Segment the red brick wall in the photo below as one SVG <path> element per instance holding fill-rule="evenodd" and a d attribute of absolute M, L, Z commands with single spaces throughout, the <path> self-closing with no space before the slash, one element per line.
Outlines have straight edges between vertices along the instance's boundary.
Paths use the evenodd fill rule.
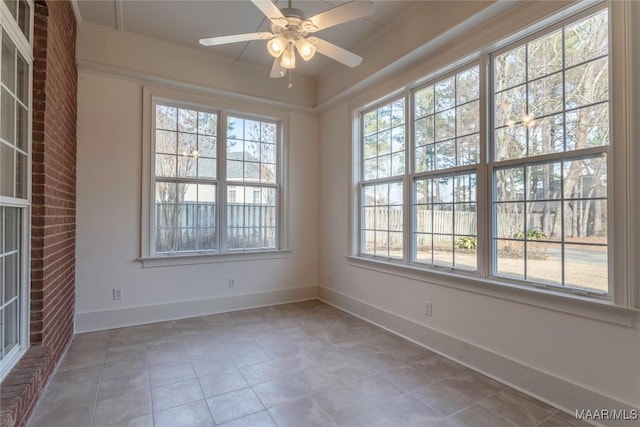
<path fill-rule="evenodd" d="M 33 116 L 32 161 L 32 233 L 30 349 L 0 385 L 2 392 L 0 396 L 0 426 L 24 426 L 43 388 L 73 335 L 75 296 L 76 130 L 77 70 L 75 63 L 76 20 L 69 0 L 36 1 L 34 13 Z"/>
<path fill-rule="evenodd" d="M 31 342 L 52 347 L 54 358 L 58 357 L 72 336 L 75 294 L 75 287 L 76 129 L 77 70 L 75 62 L 75 45 L 76 23 L 71 4 L 67 1 L 36 2 L 34 20 L 34 51 L 32 172 L 32 249 Z"/>

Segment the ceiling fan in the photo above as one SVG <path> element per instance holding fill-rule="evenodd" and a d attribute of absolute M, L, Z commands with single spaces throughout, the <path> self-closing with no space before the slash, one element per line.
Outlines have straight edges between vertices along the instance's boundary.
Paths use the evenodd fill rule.
<path fill-rule="evenodd" d="M 288 7 L 280 9 L 270 0 L 250 0 L 270 21 L 271 32 L 260 32 L 205 38 L 199 40 L 200 45 L 211 46 L 256 40 L 268 40 L 267 45 L 268 52 L 274 57 L 273 67 L 270 74 L 270 78 L 277 78 L 284 77 L 287 71 L 296 68 L 296 58 L 295 49 L 304 61 L 310 60 L 317 52 L 352 68 L 356 67 L 362 62 L 363 58 L 336 45 L 316 37 L 309 35 L 333 26 L 364 17 L 373 12 L 372 4 L 367 1 L 352 1 L 311 17 L 307 18 L 302 10 L 291 7 L 291 0 L 288 3 Z"/>

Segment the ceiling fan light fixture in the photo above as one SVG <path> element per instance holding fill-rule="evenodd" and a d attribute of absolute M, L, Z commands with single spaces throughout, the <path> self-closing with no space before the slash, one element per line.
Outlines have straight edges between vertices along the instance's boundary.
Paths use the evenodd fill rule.
<path fill-rule="evenodd" d="M 282 36 L 277 37 L 273 38 L 267 43 L 267 47 L 270 54 L 275 58 L 280 57 L 286 49 L 288 41 Z"/>
<path fill-rule="evenodd" d="M 283 68 L 288 69 L 294 69 L 296 65 L 296 61 L 295 52 L 293 48 L 293 46 L 289 45 L 286 49 L 282 55 L 280 64 Z"/>
<path fill-rule="evenodd" d="M 295 45 L 300 55 L 304 61 L 308 61 L 313 58 L 316 52 L 316 48 L 314 44 L 310 43 L 307 39 L 301 38 L 296 41 Z"/>

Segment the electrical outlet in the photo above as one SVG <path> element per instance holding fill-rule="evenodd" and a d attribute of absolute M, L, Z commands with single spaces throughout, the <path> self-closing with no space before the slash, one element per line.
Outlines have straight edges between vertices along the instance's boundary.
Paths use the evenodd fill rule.
<path fill-rule="evenodd" d="M 229 277 L 228 282 L 228 287 L 231 288 L 235 288 L 236 286 L 236 279 L 232 277 Z"/>
<path fill-rule="evenodd" d="M 431 317 L 432 315 L 432 303 L 428 301 L 425 301 L 425 315 Z"/>
<path fill-rule="evenodd" d="M 123 298 L 123 288 L 113 288 L 113 300 L 122 300 Z"/>

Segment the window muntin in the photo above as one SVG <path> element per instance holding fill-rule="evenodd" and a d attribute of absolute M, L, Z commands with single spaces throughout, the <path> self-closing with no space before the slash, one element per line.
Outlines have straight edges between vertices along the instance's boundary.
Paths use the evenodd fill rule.
<path fill-rule="evenodd" d="M 273 250 L 279 247 L 279 188 L 280 125 L 276 121 L 229 115 L 222 111 L 207 110 L 158 99 L 154 104 L 154 148 L 153 152 L 154 184 L 154 209 L 152 221 L 152 242 L 151 253 L 156 255 L 227 252 L 245 250 L 256 251 Z"/>
<path fill-rule="evenodd" d="M 482 277 L 611 298 L 608 271 L 608 189 L 610 171 L 609 108 L 608 9 L 602 8 L 597 12 L 568 20 L 522 42 L 516 42 L 480 61 L 488 67 L 462 67 L 408 92 L 404 98 L 410 106 L 406 154 L 410 156 L 410 170 L 391 175 L 378 147 L 378 115 L 399 99 L 376 106 L 361 114 L 359 255 L 392 259 L 412 265 L 467 271 Z M 375 187 L 393 180 L 403 187 L 403 201 L 394 206 L 403 221 L 389 221 L 390 204 Z M 391 232 L 399 232 L 407 244 L 392 257 L 389 244 Z M 479 95 L 486 82 L 492 82 L 485 99 Z M 487 201 L 477 199 L 477 194 L 486 195 Z"/>
<path fill-rule="evenodd" d="M 597 293 L 608 294 L 607 189 L 607 171 L 609 136 L 608 19 L 607 9 L 493 57 L 495 133 L 493 171 L 493 235 L 494 275 L 560 287 L 576 288 Z"/>

